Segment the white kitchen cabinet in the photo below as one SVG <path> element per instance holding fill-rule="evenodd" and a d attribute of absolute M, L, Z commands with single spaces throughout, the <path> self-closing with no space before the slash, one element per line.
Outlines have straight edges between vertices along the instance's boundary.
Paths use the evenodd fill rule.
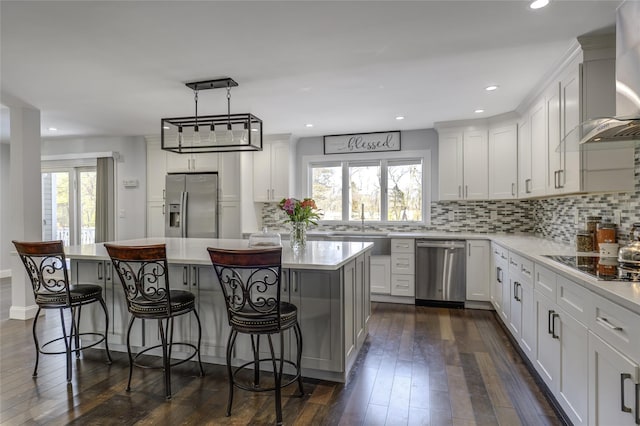
<path fill-rule="evenodd" d="M 391 258 L 388 256 L 371 256 L 371 266 L 370 270 L 371 278 L 371 291 L 372 293 L 389 295 L 391 291 Z"/>
<path fill-rule="evenodd" d="M 147 202 L 147 211 L 146 216 L 147 220 L 146 229 L 146 238 L 157 237 L 164 237 L 165 233 L 165 205 L 164 201 L 153 201 L 151 202 Z"/>
<path fill-rule="evenodd" d="M 253 185 L 253 191 L 254 201 L 259 202 L 278 202 L 283 199 L 290 196 L 290 181 L 289 170 L 290 148 L 289 140 L 264 141 L 263 145 L 263 150 L 254 152 L 253 155 L 254 167 L 253 174 L 254 178 Z"/>
<path fill-rule="evenodd" d="M 551 300 L 536 287 L 534 294 L 535 312 L 536 318 L 535 367 L 574 425 L 587 424 L 588 418 L 588 330 L 585 324 L 576 319 L 561 307 L 556 300 Z M 588 306 L 583 306 L 581 299 L 574 299 L 573 295 L 581 294 L 582 287 L 561 276 L 556 275 L 555 280 L 560 282 L 558 291 L 554 293 L 560 298 L 565 297 L 563 306 L 567 306 L 566 301 L 573 305 L 574 312 L 588 311 Z M 545 279 L 551 278 L 547 275 Z"/>
<path fill-rule="evenodd" d="M 172 173 L 178 173 L 183 172 L 187 173 L 210 172 L 218 171 L 218 153 L 179 154 L 171 152 L 167 152 L 167 172 Z"/>
<path fill-rule="evenodd" d="M 490 242 L 486 240 L 468 240 L 466 243 L 467 247 L 466 266 L 466 299 L 474 301 L 491 301 L 491 277 L 490 265 L 491 257 L 491 251 Z"/>
<path fill-rule="evenodd" d="M 219 168 L 218 172 L 219 180 L 219 202 L 238 202 L 241 198 L 241 192 L 243 188 L 241 174 L 241 152 L 226 152 L 219 154 Z"/>
<path fill-rule="evenodd" d="M 535 322 L 533 292 L 533 264 L 531 261 L 513 253 L 509 253 L 509 285 L 510 297 L 509 301 L 510 305 L 509 312 L 509 328 L 519 345 L 528 357 L 532 357 L 534 353 L 535 341 Z"/>
<path fill-rule="evenodd" d="M 483 200 L 488 199 L 489 192 L 488 173 L 488 134 L 486 129 L 444 129 L 439 131 L 439 187 L 441 200 Z"/>
<path fill-rule="evenodd" d="M 520 123 L 518 133 L 518 184 L 519 198 L 535 197 L 545 195 L 546 190 L 547 150 L 546 107 L 544 99 L 539 99 L 530 109 L 525 115 Z"/>
<path fill-rule="evenodd" d="M 391 273 L 390 294 L 394 296 L 415 297 L 415 239 L 391 239 Z"/>
<path fill-rule="evenodd" d="M 493 270 L 491 276 L 492 283 L 491 290 L 491 300 L 497 313 L 502 317 L 503 290 L 505 275 L 508 271 L 507 261 L 508 257 L 508 251 L 502 247 L 492 242 L 491 247 L 491 254 Z"/>
<path fill-rule="evenodd" d="M 599 426 L 603 425 L 628 426 L 640 424 L 640 415 L 638 411 L 639 407 L 638 403 L 640 382 L 640 363 L 629 358 L 604 341 L 590 330 L 588 338 L 589 364 L 589 425 Z"/>
<path fill-rule="evenodd" d="M 242 239 L 241 221 L 240 201 L 229 202 L 225 201 L 218 203 L 219 212 L 218 233 L 218 238 L 225 239 Z"/>
<path fill-rule="evenodd" d="M 489 129 L 489 199 L 515 199 L 518 195 L 518 133 L 517 124 L 511 124 Z"/>
<path fill-rule="evenodd" d="M 167 152 L 161 149 L 160 140 L 155 138 L 147 138 L 147 149 L 146 153 L 147 163 L 146 171 L 147 193 L 147 202 L 164 202 L 165 178 L 167 172 L 166 163 Z"/>

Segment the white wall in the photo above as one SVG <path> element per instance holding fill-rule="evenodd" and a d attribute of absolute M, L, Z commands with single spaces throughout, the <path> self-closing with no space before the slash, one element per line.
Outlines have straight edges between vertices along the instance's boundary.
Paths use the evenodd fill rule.
<path fill-rule="evenodd" d="M 10 239 L 10 217 L 11 213 L 10 204 L 10 172 L 9 168 L 10 162 L 10 145 L 6 143 L 0 143 L 0 277 L 11 269 L 10 252 L 13 248 Z"/>
<path fill-rule="evenodd" d="M 119 153 L 119 157 L 115 162 L 116 186 L 116 239 L 119 240 L 144 237 L 146 229 L 146 145 L 143 137 L 90 137 L 92 138 L 48 139 L 43 141 L 42 150 L 42 156 L 63 155 L 113 151 Z M 123 179 L 137 179 L 139 183 L 138 187 L 132 188 L 125 188 L 122 183 Z"/>
<path fill-rule="evenodd" d="M 430 179 L 431 189 L 431 199 L 435 200 L 439 199 L 438 183 L 438 137 L 437 132 L 433 129 L 419 129 L 421 130 L 401 131 L 401 151 L 426 150 L 431 150 L 431 175 Z M 296 167 L 295 172 L 296 182 L 301 182 L 304 180 L 302 174 L 307 171 L 301 169 L 302 160 L 304 156 L 323 155 L 323 137 L 313 137 L 311 138 L 302 138 L 297 141 L 295 156 L 295 163 Z M 297 184 L 295 190 L 298 197 L 301 189 Z M 356 160 L 359 154 L 353 154 Z"/>

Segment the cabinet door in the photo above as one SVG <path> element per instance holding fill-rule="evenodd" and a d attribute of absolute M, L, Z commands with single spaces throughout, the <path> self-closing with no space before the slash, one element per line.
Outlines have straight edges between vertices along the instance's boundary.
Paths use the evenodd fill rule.
<path fill-rule="evenodd" d="M 486 129 L 479 131 L 470 131 L 464 132 L 463 141 L 463 162 L 464 170 L 463 174 L 464 186 L 464 198 L 470 200 L 484 200 L 488 199 L 489 188 L 488 179 L 488 138 Z"/>
<path fill-rule="evenodd" d="M 107 291 L 113 291 L 110 285 L 108 289 L 105 287 L 104 274 L 104 262 L 76 260 L 72 260 L 71 265 L 71 274 L 70 278 L 72 283 L 81 284 L 96 284 L 101 286 L 103 299 L 107 302 Z M 105 329 L 105 316 L 102 307 L 97 303 L 93 303 L 82 307 L 82 317 L 79 326 L 81 332 L 95 332 L 104 333 Z M 83 340 L 88 340 L 92 341 L 99 340 L 97 336 L 87 335 L 89 336 L 83 336 Z M 110 308 L 108 304 L 107 308 L 110 313 Z"/>
<path fill-rule="evenodd" d="M 509 286 L 510 290 L 510 297 L 509 301 L 510 305 L 509 324 L 509 329 L 518 342 L 521 338 L 522 316 L 522 307 L 521 290 L 522 284 L 518 275 L 514 275 L 510 274 Z"/>
<path fill-rule="evenodd" d="M 390 294 L 390 281 L 391 277 L 390 266 L 390 256 L 371 256 L 371 293 L 386 294 Z"/>
<path fill-rule="evenodd" d="M 530 197 L 532 173 L 532 155 L 531 132 L 530 119 L 528 114 L 523 121 L 519 123 L 518 134 L 518 194 L 519 198 L 525 198 Z"/>
<path fill-rule="evenodd" d="M 500 315 L 505 325 L 509 326 L 511 305 L 511 286 L 510 275 L 508 269 L 507 264 L 505 261 L 503 272 L 503 279 L 501 284 L 502 292 L 502 303 L 501 308 Z"/>
<path fill-rule="evenodd" d="M 271 142 L 271 162 L 270 166 L 271 176 L 271 201 L 278 202 L 283 199 L 290 196 L 289 179 L 289 168 L 290 146 L 288 141 Z"/>
<path fill-rule="evenodd" d="M 171 152 L 167 152 L 166 155 L 167 172 L 171 173 L 178 172 L 192 172 L 192 154 L 179 154 Z"/>
<path fill-rule="evenodd" d="M 491 295 L 491 299 L 495 310 L 499 313 L 501 312 L 503 285 L 502 281 L 504 274 L 504 267 L 498 259 L 495 254 L 492 254 L 493 262 L 492 280 Z"/>
<path fill-rule="evenodd" d="M 300 325 L 302 332 L 303 340 L 302 367 L 332 371 L 342 371 L 342 359 L 341 348 L 339 344 L 341 335 L 340 276 L 340 271 L 313 271 L 297 270 L 291 272 L 292 277 L 290 285 L 292 303 L 297 305 Z M 347 347 L 348 353 L 355 348 L 354 317 L 353 305 L 345 305 L 345 319 L 349 320 L 350 327 L 345 323 L 345 337 L 349 336 Z M 345 267 L 345 297 L 354 298 L 356 273 L 354 261 Z M 293 345 L 295 341 L 292 337 L 291 344 Z M 291 354 L 295 353 L 294 347 Z"/>
<path fill-rule="evenodd" d="M 355 294 L 356 290 L 356 286 L 355 259 L 343 266 L 343 281 L 344 301 L 343 307 L 344 329 L 344 352 L 345 366 L 348 371 L 349 365 L 354 361 L 357 347 L 355 327 L 356 322 L 355 317 L 356 313 L 354 307 L 356 298 Z"/>
<path fill-rule="evenodd" d="M 355 325 L 357 346 L 359 349 L 364 342 L 367 333 L 365 317 L 365 269 L 365 260 L 364 255 L 361 255 L 356 258 L 356 301 L 355 305 L 356 309 L 356 321 Z"/>
<path fill-rule="evenodd" d="M 147 201 L 162 202 L 164 201 L 164 196 L 166 168 L 166 161 L 167 152 L 160 148 L 160 142 L 154 142 L 147 142 L 147 160 L 146 175 L 147 181 Z"/>
<path fill-rule="evenodd" d="M 545 195 L 546 191 L 547 171 L 548 164 L 547 153 L 547 134 L 545 105 L 544 98 L 532 108 L 530 115 L 531 137 L 531 181 L 529 185 L 529 196 L 536 196 Z"/>
<path fill-rule="evenodd" d="M 415 275 L 396 274 L 392 274 L 391 279 L 391 295 L 396 296 L 415 297 Z"/>
<path fill-rule="evenodd" d="M 467 300 L 482 301 L 490 301 L 490 245 L 489 241 L 479 240 L 469 240 L 467 244 L 466 275 L 466 296 Z"/>
<path fill-rule="evenodd" d="M 554 324 L 558 324 L 554 316 L 558 312 L 555 304 L 550 301 L 536 291 L 534 291 L 534 300 L 536 320 L 536 337 L 535 360 L 534 364 L 538 372 L 551 391 L 556 394 L 558 387 L 558 379 L 560 366 L 559 360 L 560 342 L 558 338 L 553 336 L 559 336 L 554 331 Z"/>
<path fill-rule="evenodd" d="M 202 325 L 202 338 L 201 349 L 203 355 L 212 356 L 224 360 L 226 356 L 227 341 L 231 330 L 228 321 L 226 306 L 223 293 L 221 289 L 216 276 L 211 267 L 199 267 L 194 269 L 197 275 L 198 293 L 197 292 L 198 312 Z M 250 351 L 248 351 L 247 358 L 241 356 L 241 359 L 251 360 Z M 236 353 L 239 351 L 237 347 L 242 347 L 239 340 L 236 345 Z"/>
<path fill-rule="evenodd" d="M 534 295 L 533 285 L 524 281 L 519 289 L 521 301 L 521 322 L 520 345 L 522 349 L 530 360 L 533 360 L 535 356 L 536 330 Z"/>
<path fill-rule="evenodd" d="M 218 153 L 200 153 L 192 155 L 192 172 L 213 172 L 218 171 L 219 161 Z"/>
<path fill-rule="evenodd" d="M 563 138 L 573 130 L 580 124 L 580 70 L 579 65 L 566 77 L 560 82 L 561 96 L 561 137 Z M 560 188 L 560 192 L 567 193 L 576 192 L 580 191 L 580 173 L 581 175 L 580 152 L 578 144 L 578 138 L 574 138 L 562 146 L 562 171 L 559 177 Z"/>
<path fill-rule="evenodd" d="M 560 87 L 559 82 L 551 85 L 550 89 L 546 94 L 545 98 L 546 102 L 547 124 L 547 146 L 548 158 L 547 181 L 547 193 L 551 194 L 560 192 L 562 183 L 561 178 L 564 166 L 564 155 L 562 147 L 560 146 L 561 138 L 561 112 Z"/>
<path fill-rule="evenodd" d="M 588 411 L 588 331 L 585 326 L 561 309 L 556 323 L 556 333 L 559 337 L 560 343 L 560 373 L 558 377 L 558 400 L 574 425 L 587 425 Z"/>
<path fill-rule="evenodd" d="M 237 202 L 223 202 L 219 203 L 219 238 L 224 239 L 238 239 L 242 238 L 241 225 L 240 203 L 236 201 Z"/>
<path fill-rule="evenodd" d="M 463 198 L 463 136 L 462 132 L 443 132 L 439 133 L 438 156 L 439 154 L 439 191 L 440 200 L 458 200 Z"/>
<path fill-rule="evenodd" d="M 589 331 L 588 335 L 589 371 L 589 425 L 613 425 L 620 426 L 636 424 L 638 405 L 634 403 L 634 397 L 639 398 L 634 389 L 634 384 L 640 383 L 640 368 L 637 363 L 628 358 L 606 343 L 593 333 Z"/>
<path fill-rule="evenodd" d="M 156 237 L 164 237 L 165 220 L 164 211 L 165 205 L 163 201 L 156 201 L 152 202 L 147 202 L 147 229 L 146 236 L 147 238 Z"/>
<path fill-rule="evenodd" d="M 219 198 L 220 202 L 228 202 L 239 201 L 241 197 L 241 180 L 242 182 L 240 171 L 241 166 L 240 161 L 240 152 L 219 153 Z"/>
<path fill-rule="evenodd" d="M 489 199 L 511 199 L 516 198 L 517 194 L 518 170 L 518 141 L 517 124 L 506 126 L 489 130 Z"/>
<path fill-rule="evenodd" d="M 257 151 L 252 153 L 253 157 L 253 193 L 254 201 L 259 202 L 267 202 L 271 201 L 271 145 L 268 143 L 263 143 L 263 151 Z"/>

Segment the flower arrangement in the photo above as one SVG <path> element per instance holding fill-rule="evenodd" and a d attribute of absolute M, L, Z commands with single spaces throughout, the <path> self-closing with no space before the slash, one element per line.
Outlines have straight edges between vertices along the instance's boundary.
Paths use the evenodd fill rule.
<path fill-rule="evenodd" d="M 320 217 L 319 210 L 314 200 L 310 198 L 305 198 L 301 201 L 294 198 L 285 198 L 280 201 L 279 206 L 288 216 L 288 222 L 297 223 L 304 223 L 307 225 L 312 224 L 317 225 L 317 221 Z"/>

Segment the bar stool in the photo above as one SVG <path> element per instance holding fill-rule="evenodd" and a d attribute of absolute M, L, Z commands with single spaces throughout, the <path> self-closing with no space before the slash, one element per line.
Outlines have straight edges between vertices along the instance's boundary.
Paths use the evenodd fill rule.
<path fill-rule="evenodd" d="M 35 300 L 38 308 L 33 324 L 32 330 L 36 351 L 36 360 L 33 374 L 36 378 L 40 354 L 66 354 L 66 373 L 67 383 L 72 381 L 71 353 L 75 352 L 77 359 L 80 355 L 80 351 L 93 347 L 104 341 L 108 364 L 112 363 L 107 340 L 109 321 L 109 316 L 102 295 L 102 289 L 100 285 L 86 284 L 77 284 L 73 285 L 69 283 L 66 259 L 63 247 L 63 241 L 31 242 L 20 242 L 13 240 L 14 244 L 31 282 Z M 40 346 L 36 332 L 38 319 L 42 309 L 59 309 L 63 336 L 48 341 Z M 82 306 L 90 304 L 95 302 L 99 302 L 104 312 L 105 318 L 105 329 L 104 334 L 96 332 L 79 332 Z M 47 351 L 43 348 L 64 339 L 65 351 Z M 98 336 L 98 340 L 86 346 L 81 346 L 81 336 Z M 71 323 L 69 333 L 65 324 L 64 309 L 70 309 L 71 315 Z"/>
<path fill-rule="evenodd" d="M 130 392 L 132 375 L 134 365 L 143 368 L 153 368 L 138 362 L 138 358 L 149 351 L 162 347 L 162 366 L 164 373 L 165 396 L 167 400 L 171 399 L 171 368 L 186 362 L 197 356 L 201 376 L 204 376 L 200 353 L 202 331 L 199 317 L 195 305 L 195 297 L 193 293 L 183 290 L 172 290 L 170 287 L 165 244 L 141 246 L 125 246 L 106 243 L 104 245 L 111 259 L 125 291 L 128 311 L 131 315 L 127 331 L 127 348 L 129 359 L 129 376 L 126 390 Z M 130 343 L 130 334 L 135 318 L 157 320 L 161 343 L 144 349 L 133 356 Z M 197 346 L 187 342 L 173 342 L 174 317 L 193 312 L 198 324 L 198 339 Z M 186 358 L 172 363 L 171 358 L 172 347 L 178 345 L 192 348 L 194 352 Z"/>
<path fill-rule="evenodd" d="M 256 392 L 270 391 L 275 390 L 275 403 L 277 424 L 282 424 L 281 389 L 297 381 L 300 393 L 304 396 L 301 371 L 302 336 L 297 317 L 297 306 L 280 300 L 281 288 L 281 247 L 264 249 L 231 250 L 207 248 L 217 277 L 224 295 L 231 332 L 227 342 L 226 360 L 229 379 L 229 393 L 227 409 L 227 416 L 231 415 L 234 387 Z M 250 334 L 253 353 L 253 360 L 233 369 L 231 365 L 231 356 L 238 333 Z M 284 359 L 284 346 L 283 331 L 293 329 L 296 337 L 297 355 L 296 362 Z M 264 388 L 260 386 L 260 362 L 272 362 L 275 386 Z M 236 374 L 249 365 L 253 365 L 254 373 L 253 383 L 249 386 L 237 381 Z M 267 335 L 271 358 L 260 359 L 259 354 L 260 335 Z M 290 380 L 282 384 L 282 377 L 284 362 L 295 367 L 296 375 Z M 280 358 L 275 357 L 272 339 L 272 334 L 280 334 Z"/>

